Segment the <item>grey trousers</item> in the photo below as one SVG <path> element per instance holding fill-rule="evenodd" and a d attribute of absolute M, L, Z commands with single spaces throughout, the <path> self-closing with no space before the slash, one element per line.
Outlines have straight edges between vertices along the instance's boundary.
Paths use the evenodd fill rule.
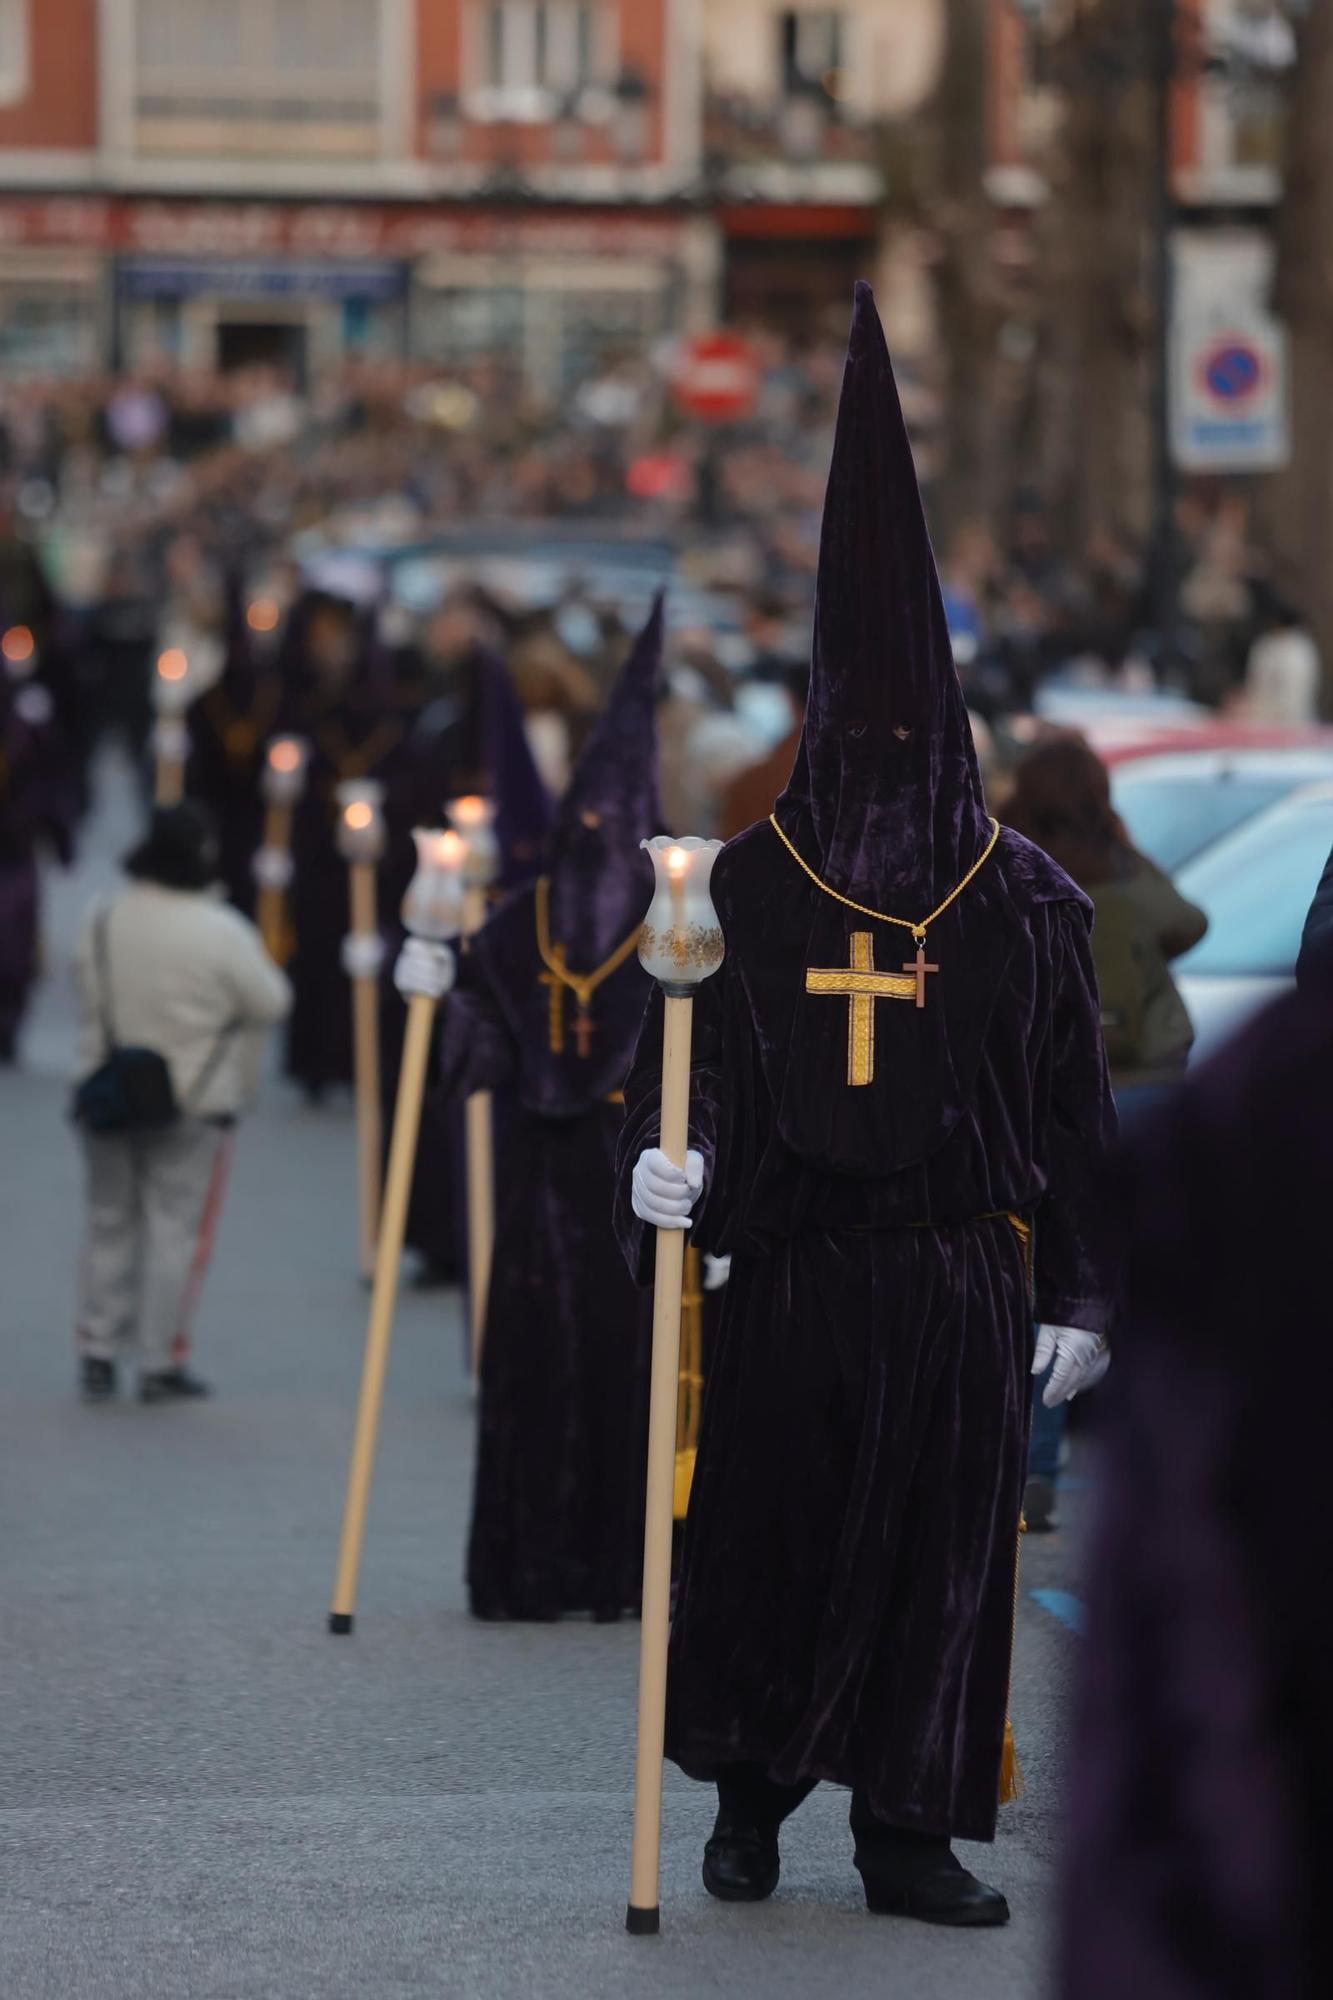
<path fill-rule="evenodd" d="M 230 1153 L 231 1132 L 214 1125 L 184 1118 L 164 1133 L 108 1136 L 82 1133 L 86 1167 L 87 1217 L 79 1280 L 78 1345 L 82 1355 L 112 1360 L 123 1343 L 134 1341 L 144 1373 L 162 1372 L 182 1365 L 188 1352 L 190 1320 L 211 1252 Z"/>

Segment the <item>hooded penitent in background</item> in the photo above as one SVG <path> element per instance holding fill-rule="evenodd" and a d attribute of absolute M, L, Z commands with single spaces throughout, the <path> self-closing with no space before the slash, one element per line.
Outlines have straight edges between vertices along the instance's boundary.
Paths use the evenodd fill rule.
<path fill-rule="evenodd" d="M 406 810 L 398 813 L 398 840 L 386 863 L 385 909 L 394 919 L 411 873 L 410 827 L 439 825 L 447 801 L 472 793 L 487 798 L 495 807 L 494 831 L 501 856 L 497 892 L 530 884 L 544 863 L 553 809 L 528 745 L 523 719 L 504 661 L 481 644 L 473 644 L 455 664 L 437 699 L 426 706 L 408 750 Z M 462 1121 L 461 1105 L 452 1114 L 422 1121 L 404 1242 L 422 1258 L 421 1280 L 429 1282 L 467 1277 Z M 391 1129 L 405 1019 L 402 1002 L 387 984 L 381 1027 L 386 1142 Z M 507 1104 L 494 1107 L 498 1127 L 505 1126 Z"/>
<path fill-rule="evenodd" d="M 712 877 L 728 955 L 696 999 L 690 1133 L 706 1176 L 694 1240 L 734 1260 L 709 1378 L 671 1651 L 668 1752 L 693 1777 L 718 1780 L 721 1808 L 704 1867 L 707 1887 L 722 1898 L 760 1899 L 777 1883 L 779 1823 L 820 1779 L 852 1786 L 856 1855 L 871 1907 L 964 1924 L 1003 1922 L 1007 1905 L 953 1861 L 948 1837 L 991 1840 L 1000 1796 L 1034 1331 L 1033 1304 L 1092 1365 L 1109 1313 L 1108 1282 L 1089 1248 L 1091 1166 L 1112 1121 L 1083 896 L 1044 855 L 988 821 L 904 423 L 873 298 L 859 285 L 825 506 L 811 687 L 801 751 L 775 815 L 728 845 Z M 627 1091 L 618 1222 L 631 1266 L 646 1281 L 653 1257 L 640 1157 L 657 1146 L 662 1003 L 655 997 Z M 691 1205 L 680 1174 L 677 1214 Z"/>
<path fill-rule="evenodd" d="M 64 862 L 70 858 L 76 804 L 72 776 L 47 688 L 27 670 L 35 661 L 35 642 L 26 628 L 7 628 L 0 663 L 0 1064 L 14 1060 L 17 1037 L 38 965 L 39 876 L 36 853 L 40 842 L 49 843 Z"/>
<path fill-rule="evenodd" d="M 264 812 L 262 777 L 269 740 L 286 728 L 288 703 L 274 643 L 265 627 L 270 614 L 276 624 L 281 615 L 278 606 L 262 599 L 258 606 L 247 606 L 242 576 L 234 570 L 224 584 L 226 650 L 221 675 L 190 708 L 189 791 L 210 809 L 218 832 L 220 876 L 231 904 L 249 916 L 255 909 L 254 856 L 261 843 Z M 260 621 L 254 626 L 247 613 Z"/>
<path fill-rule="evenodd" d="M 376 647 L 369 608 L 323 590 L 309 592 L 293 609 L 283 653 L 291 692 L 291 727 L 310 744 L 306 791 L 297 809 L 293 841 L 292 913 L 296 948 L 289 970 L 294 993 L 287 1048 L 288 1073 L 316 1099 L 330 1083 L 349 1083 L 352 1073 L 350 1010 L 343 1004 L 342 943 L 349 926 L 347 869 L 337 850 L 337 786 L 352 779 L 374 779 L 388 786 L 391 829 L 393 824 L 394 782 L 404 762 L 407 723 L 394 707 L 387 663 Z"/>
<path fill-rule="evenodd" d="M 655 712 L 663 643 L 659 598 L 574 773 L 554 831 L 548 875 L 507 901 L 476 939 L 446 1010 L 442 1095 L 456 1100 L 475 1088 L 508 1091 L 513 1097 L 483 1358 L 478 1459 L 468 1570 L 471 1605 L 477 1616 L 546 1619 L 582 1609 L 608 1620 L 637 1605 L 640 1587 L 648 1332 L 643 1302 L 620 1259 L 610 1220 L 621 1092 L 649 989 L 634 949 L 652 878 L 639 842 L 658 830 Z"/>

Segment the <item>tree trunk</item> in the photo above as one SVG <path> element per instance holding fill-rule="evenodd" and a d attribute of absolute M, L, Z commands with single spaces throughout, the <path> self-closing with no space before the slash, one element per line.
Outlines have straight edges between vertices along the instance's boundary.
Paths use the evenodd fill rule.
<path fill-rule="evenodd" d="M 1315 0 L 1299 31 L 1299 56 L 1291 92 L 1283 212 L 1280 220 L 1276 311 L 1289 328 L 1292 457 L 1288 467 L 1268 480 L 1264 511 L 1276 585 L 1296 601 L 1319 643 L 1324 660 L 1324 709 L 1333 709 L 1333 409 L 1333 117 L 1333 0 Z"/>

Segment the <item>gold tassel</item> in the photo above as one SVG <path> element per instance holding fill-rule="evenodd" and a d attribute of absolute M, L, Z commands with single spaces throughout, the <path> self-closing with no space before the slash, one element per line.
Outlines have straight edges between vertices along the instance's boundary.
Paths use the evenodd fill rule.
<path fill-rule="evenodd" d="M 1017 1754 L 1012 1721 L 1006 1717 L 1000 1773 L 999 1801 L 1003 1805 L 1011 1803 L 1024 1794 L 1025 1784 L 1021 1767 Z"/>
<path fill-rule="evenodd" d="M 1017 1754 L 1015 1736 L 1011 1717 L 1007 1714 L 1005 1723 L 999 1781 L 999 1801 L 1001 1805 L 1011 1803 L 1023 1794 L 1025 1787 L 1021 1766 Z M 1013 1645 L 1016 1634 L 1019 1605 L 1019 1579 L 1022 1540 L 1027 1528 L 1026 1519 L 1020 1514 L 1019 1528 L 1015 1559 L 1013 1615 L 1010 1676 L 1012 1693 L 1012 1669 Z"/>
<path fill-rule="evenodd" d="M 682 1299 L 680 1360 L 673 1516 L 683 1522 L 688 1510 L 697 1453 L 702 1383 L 702 1326 L 703 1312 L 702 1259 L 699 1250 L 690 1247 L 686 1253 Z"/>

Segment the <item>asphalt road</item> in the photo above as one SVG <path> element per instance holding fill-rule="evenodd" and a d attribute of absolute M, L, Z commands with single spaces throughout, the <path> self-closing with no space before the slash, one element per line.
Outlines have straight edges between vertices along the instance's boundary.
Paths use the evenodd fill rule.
<path fill-rule="evenodd" d="M 0 1074 L 0 1326 L 5 1364 L 0 1446 L 3 1561 L 0 1603 L 0 1993 L 7 2000 L 396 2000 L 396 1996 L 775 1996 L 825 1993 L 1032 2000 L 1044 1992 L 1058 1815 L 1061 1719 L 1075 1657 L 1077 1489 L 1066 1504 L 1072 1528 L 1026 1549 L 1013 1707 L 1028 1787 L 991 1850 L 967 1856 L 1010 1894 L 1016 1918 L 1004 1933 L 952 1934 L 866 1916 L 851 1866 L 845 1794 L 817 1793 L 786 1831 L 781 1891 L 763 1908 L 724 1908 L 704 1895 L 697 1870 L 712 1811 L 707 1793 L 668 1773 L 661 1936 L 625 1936 L 637 1626 L 479 1627 L 467 1618 L 460 1575 L 470 1485 L 472 1414 L 455 1297 L 406 1292 L 398 1318 L 355 1636 L 336 1640 L 324 1630 L 367 1303 L 355 1274 L 354 1167 L 349 1110 L 305 1111 L 276 1087 L 241 1137 L 228 1209 L 199 1325 L 197 1364 L 220 1388 L 215 1402 L 183 1409 L 85 1408 L 73 1397 L 72 1300 L 79 1214 L 78 1155 L 61 1117 L 71 1018 L 65 961 L 72 915 L 120 841 L 130 802 L 115 792 L 79 879 L 54 889 L 49 974 L 21 1073 Z"/>

